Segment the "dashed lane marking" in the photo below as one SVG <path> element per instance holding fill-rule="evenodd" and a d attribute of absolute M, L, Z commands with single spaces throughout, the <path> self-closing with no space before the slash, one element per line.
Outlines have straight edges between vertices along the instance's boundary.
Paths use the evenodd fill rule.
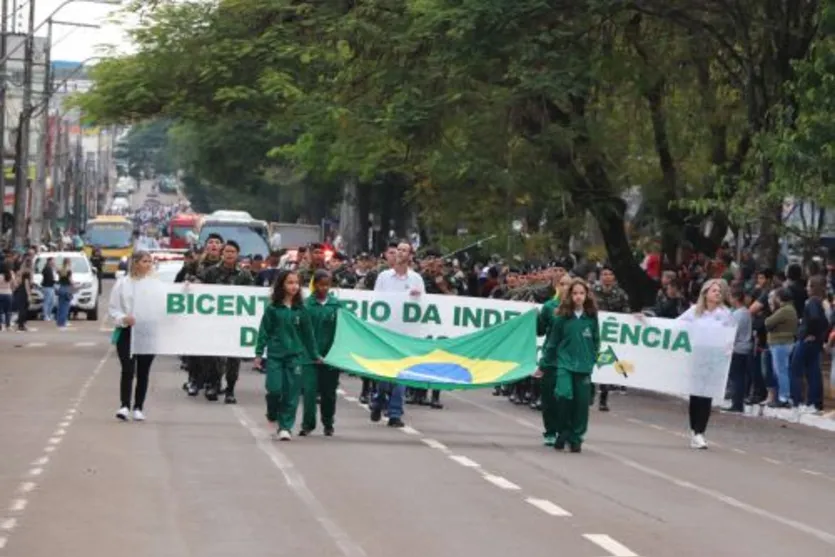
<path fill-rule="evenodd" d="M 12 502 L 9 508 L 10 512 L 19 512 L 23 511 L 26 507 L 29 502 L 25 499 L 16 499 L 12 501 Z"/>
<path fill-rule="evenodd" d="M 775 513 L 740 500 L 719 491 L 688 482 L 657 469 L 642 464 L 616 453 L 588 443 L 586 445 L 590 451 L 604 456 L 636 471 L 665 482 L 683 487 L 710 499 L 720 502 L 736 509 L 782 525 L 813 537 L 827 544 L 835 546 L 835 534 L 821 530 L 810 525 Z M 514 416 L 510 414 L 454 394 L 449 394 L 452 398 L 508 420 L 515 421 Z"/>
<path fill-rule="evenodd" d="M 33 482 L 24 482 L 19 486 L 19 491 L 22 493 L 27 493 L 31 492 L 36 488 L 36 484 Z"/>
<path fill-rule="evenodd" d="M 37 467 L 36 467 L 29 470 L 29 475 L 32 476 L 40 476 L 43 472 L 43 468 Z"/>
<path fill-rule="evenodd" d="M 524 500 L 531 505 L 552 516 L 561 517 L 572 517 L 571 513 L 548 500 L 531 497 L 528 497 Z"/>
<path fill-rule="evenodd" d="M 782 463 L 781 461 L 773 459 L 767 457 L 763 457 L 763 460 L 771 464 L 777 465 L 781 465 Z"/>
<path fill-rule="evenodd" d="M 405 433 L 411 435 L 420 435 L 420 432 L 414 428 L 410 426 L 407 425 L 400 429 Z"/>
<path fill-rule="evenodd" d="M 611 557 L 639 557 L 637 554 L 622 544 L 605 534 L 584 534 L 583 537 L 607 551 Z"/>
<path fill-rule="evenodd" d="M 80 347 L 78 348 L 85 347 L 93 347 L 97 345 L 97 343 L 95 342 L 77 342 L 73 344 L 76 347 Z"/>
<path fill-rule="evenodd" d="M 448 451 L 447 446 L 440 442 L 434 439 L 424 438 L 420 440 L 431 448 L 443 451 Z"/>
<path fill-rule="evenodd" d="M 448 457 L 452 460 L 465 467 L 474 468 L 480 468 L 480 465 L 476 462 L 465 456 L 461 455 L 451 455 Z"/>
<path fill-rule="evenodd" d="M 490 474 L 484 474 L 483 476 L 485 480 L 502 489 L 509 490 L 521 490 L 520 486 L 512 482 L 501 476 L 497 476 Z"/>
<path fill-rule="evenodd" d="M 38 348 L 47 346 L 47 344 L 43 342 L 30 342 L 26 344 L 26 347 L 31 348 Z"/>
<path fill-rule="evenodd" d="M 806 469 L 801 469 L 801 472 L 809 475 L 818 476 L 822 476 L 824 475 L 820 472 Z"/>
<path fill-rule="evenodd" d="M 17 523 L 17 519 L 12 517 L 13 518 L 8 518 L 3 520 L 0 524 L 0 529 L 8 531 L 12 530 L 16 527 Z"/>

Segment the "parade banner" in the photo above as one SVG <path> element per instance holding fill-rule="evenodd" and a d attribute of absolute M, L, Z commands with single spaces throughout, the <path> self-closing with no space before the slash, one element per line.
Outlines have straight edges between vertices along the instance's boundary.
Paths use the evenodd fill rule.
<path fill-rule="evenodd" d="M 736 328 L 712 324 L 702 325 L 657 318 L 640 319 L 630 315 L 600 312 L 601 355 L 592 379 L 598 383 L 620 385 L 666 393 L 718 397 L 724 396 Z M 192 284 L 187 286 L 151 280 L 137 282 L 135 298 L 136 323 L 132 337 L 132 350 L 138 354 L 218 356 L 252 358 L 262 312 L 270 302 L 268 288 Z M 413 296 L 358 290 L 334 289 L 333 293 L 342 303 L 344 308 L 362 320 L 411 337 L 435 339 L 452 338 L 502 324 L 537 307 L 527 303 L 483 298 L 434 295 Z"/>
<path fill-rule="evenodd" d="M 453 338 L 435 339 L 419 338 L 394 332 L 381 326 L 364 322 L 345 309 L 339 309 L 334 345 L 325 359 L 326 364 L 376 380 L 391 381 L 417 388 L 450 390 L 454 389 L 477 388 L 518 381 L 532 375 L 537 369 L 536 327 L 538 312 L 532 309 L 523 315 L 495 326 Z"/>

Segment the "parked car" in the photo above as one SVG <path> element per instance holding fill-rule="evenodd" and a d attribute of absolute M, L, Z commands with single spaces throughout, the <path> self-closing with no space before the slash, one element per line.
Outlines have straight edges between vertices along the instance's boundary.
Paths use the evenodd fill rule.
<path fill-rule="evenodd" d="M 71 303 L 71 313 L 84 312 L 89 321 L 98 321 L 99 299 L 99 282 L 96 270 L 83 252 L 45 252 L 37 255 L 34 261 L 34 273 L 32 294 L 30 300 L 30 312 L 34 317 L 41 313 L 43 305 L 43 294 L 41 288 L 42 272 L 48 258 L 54 258 L 56 271 L 61 268 L 65 259 L 71 259 L 72 278 L 75 289 Z"/>

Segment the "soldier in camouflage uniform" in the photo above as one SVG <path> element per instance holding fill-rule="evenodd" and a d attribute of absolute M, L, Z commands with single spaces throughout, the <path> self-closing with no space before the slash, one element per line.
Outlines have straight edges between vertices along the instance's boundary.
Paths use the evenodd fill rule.
<path fill-rule="evenodd" d="M 247 286 L 254 286 L 255 282 L 251 273 L 238 264 L 238 258 L 240 249 L 237 243 L 229 240 L 223 247 L 221 263 L 205 268 L 198 277 L 201 283 L 210 284 Z M 211 357 L 205 359 L 203 370 L 205 374 L 204 379 L 206 386 L 205 396 L 210 401 L 217 401 L 221 385 L 221 377 L 225 376 L 226 386 L 224 403 L 233 405 L 237 402 L 234 391 L 239 375 L 241 360 L 237 358 L 223 358 Z"/>
<path fill-rule="evenodd" d="M 210 267 L 217 265 L 220 261 L 220 254 L 223 244 L 223 239 L 220 235 L 213 233 L 208 236 L 202 257 L 196 258 L 189 264 L 184 265 L 182 272 L 186 282 L 197 282 L 201 273 Z M 184 386 L 189 396 L 196 396 L 205 385 L 204 379 L 207 375 L 204 368 L 211 366 L 210 357 L 196 356 L 189 356 L 187 364 L 190 381 Z"/>
<path fill-rule="evenodd" d="M 353 289 L 356 287 L 358 280 L 357 276 L 345 255 L 338 252 L 333 255 L 330 263 L 333 286 L 339 288 Z"/>
<path fill-rule="evenodd" d="M 598 307 L 602 311 L 621 313 L 630 313 L 630 307 L 628 295 L 617 283 L 616 277 L 612 268 L 608 265 L 604 265 L 601 269 L 600 274 L 600 281 L 592 288 Z M 599 410 L 605 412 L 609 411 L 608 402 L 608 398 L 610 387 L 609 385 L 600 385 Z M 595 385 L 593 383 L 591 387 L 592 391 L 591 403 L 593 404 L 594 400 Z"/>
<path fill-rule="evenodd" d="M 324 247 L 321 243 L 314 243 L 309 246 L 307 251 L 310 256 L 304 261 L 300 261 L 297 272 L 299 277 L 300 284 L 302 288 L 308 288 L 312 289 L 313 278 L 317 270 L 326 270 Z"/>

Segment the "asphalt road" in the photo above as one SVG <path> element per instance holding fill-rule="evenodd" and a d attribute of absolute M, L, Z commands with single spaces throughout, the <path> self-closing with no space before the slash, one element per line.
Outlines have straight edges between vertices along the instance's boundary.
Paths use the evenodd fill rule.
<path fill-rule="evenodd" d="M 444 394 L 445 410 L 408 407 L 405 430 L 369 423 L 367 411 L 356 401 L 359 383 L 347 377 L 342 383 L 335 437 L 314 436 L 285 443 L 271 442 L 264 418 L 262 377 L 245 369 L 238 391 L 237 407 L 189 398 L 179 389 L 185 378 L 173 358 L 155 361 L 145 423 L 121 423 L 113 417 L 118 405 L 118 364 L 109 345 L 109 331 L 102 324 L 79 321 L 65 333 L 38 321 L 33 332 L 0 334 L 0 557 L 124 557 L 259 556 L 500 557 L 713 556 L 758 557 L 835 556 L 835 435 L 793 424 L 716 414 L 709 429 L 710 451 L 692 451 L 685 438 L 686 408 L 681 401 L 641 394 L 613 395 L 610 414 L 593 413 L 588 442 L 582 455 L 558 454 L 540 445 L 538 414 L 482 391 Z"/>

